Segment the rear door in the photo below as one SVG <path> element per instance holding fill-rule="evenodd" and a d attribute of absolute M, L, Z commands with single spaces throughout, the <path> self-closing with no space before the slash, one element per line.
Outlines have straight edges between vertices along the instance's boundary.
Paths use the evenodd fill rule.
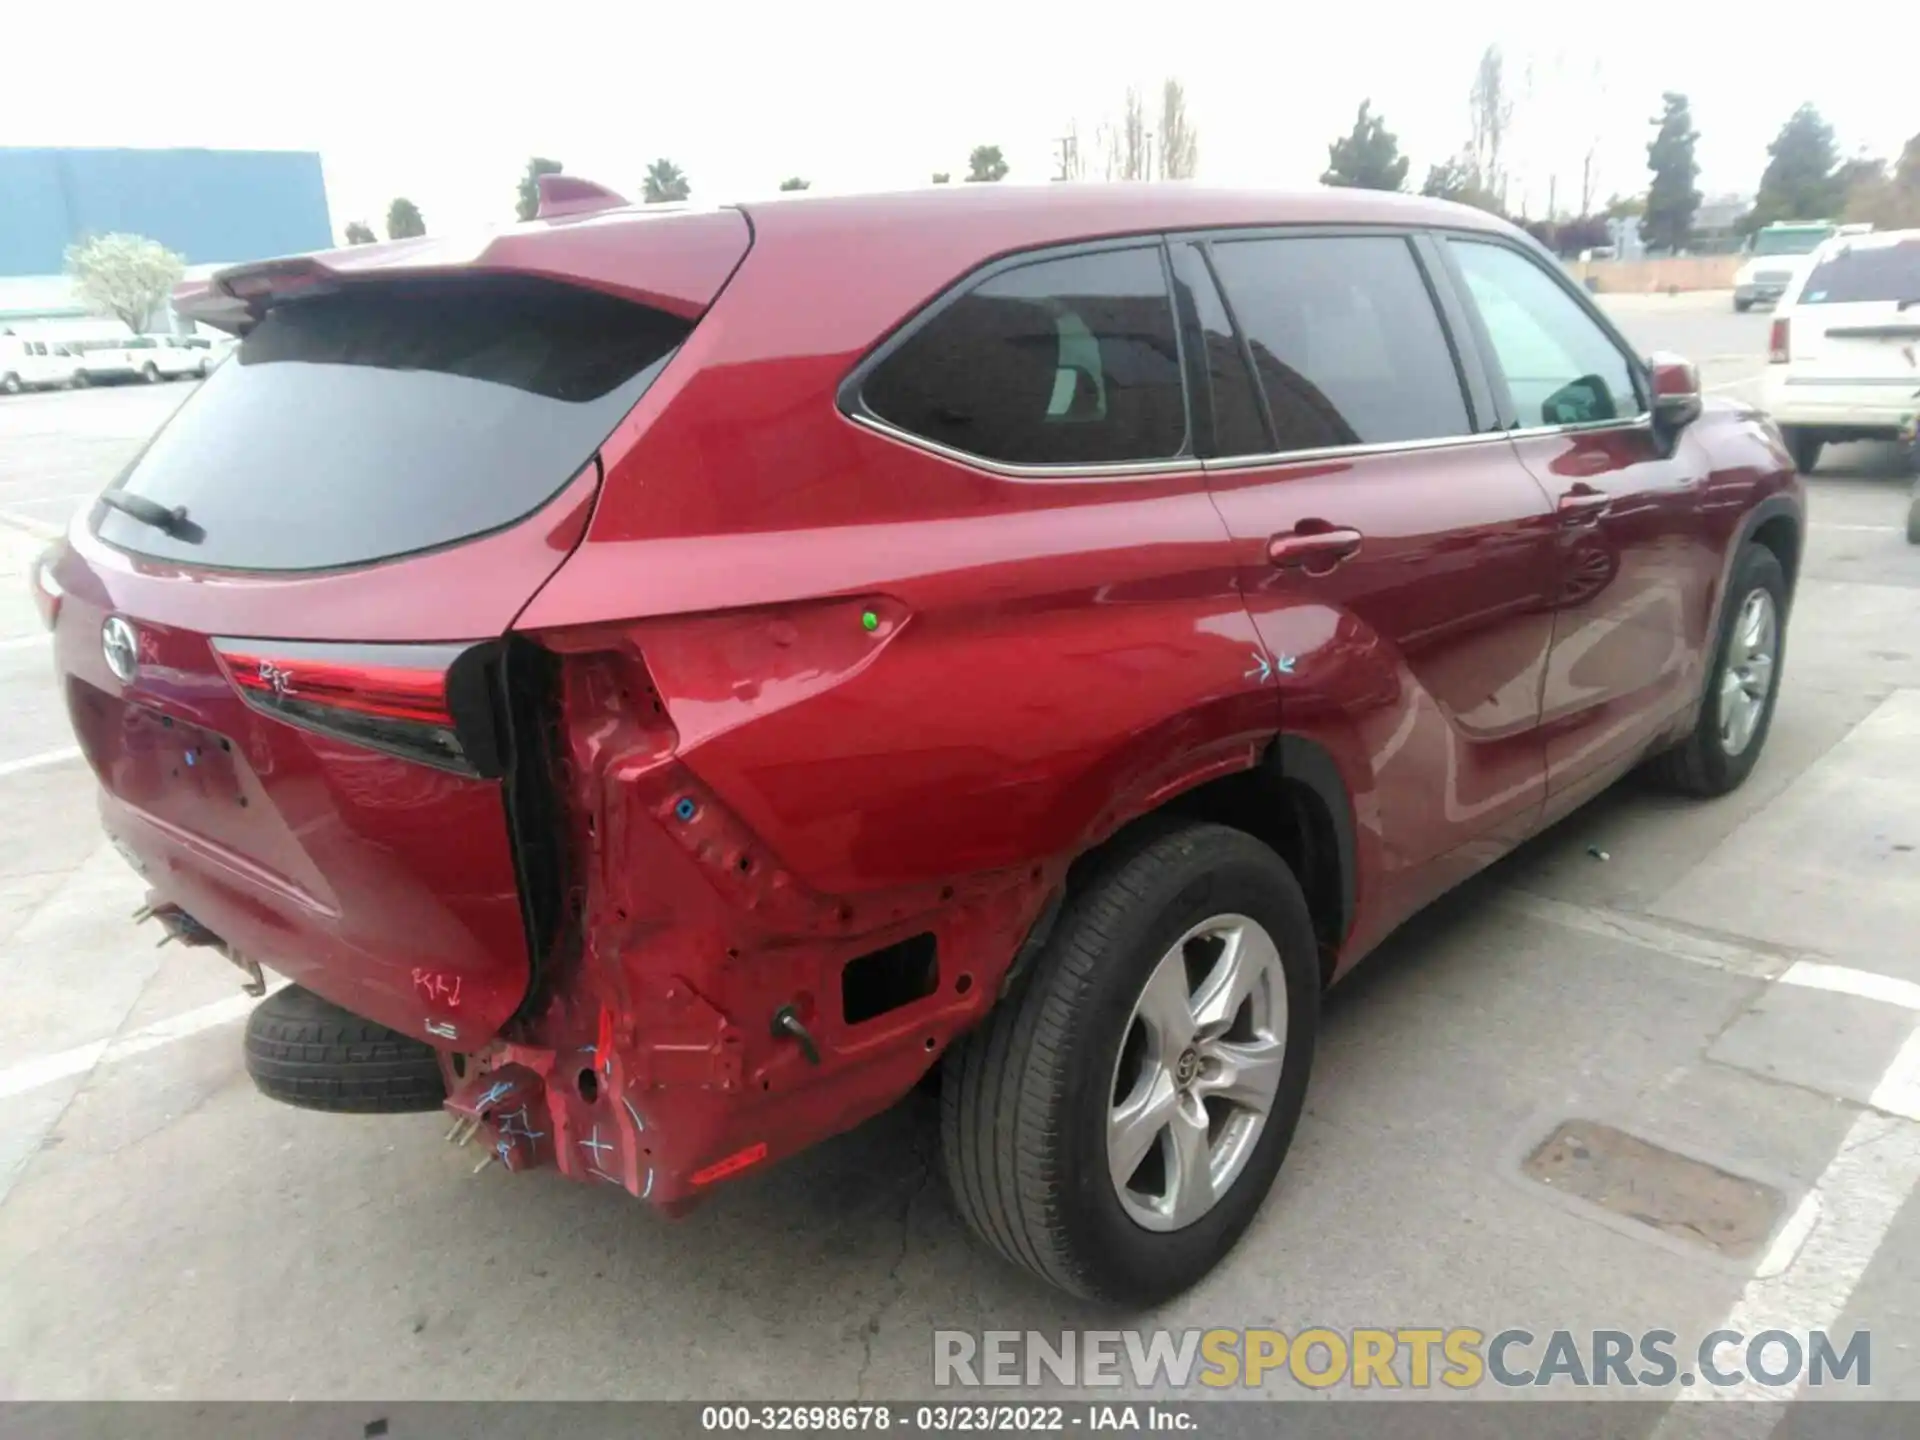
<path fill-rule="evenodd" d="M 74 530 L 54 573 L 65 592 L 55 636 L 71 719 L 101 785 L 105 825 L 160 898 L 178 904 L 233 947 L 351 1009 L 404 1031 L 464 1047 L 487 1039 L 522 1001 L 542 934 L 530 936 L 518 873 L 529 857 L 510 836 L 508 740 L 499 708 L 498 638 L 578 541 L 598 486 L 597 450 L 675 353 L 692 322 L 628 300 L 541 278 L 459 275 L 355 282 L 275 305 Z"/>
<path fill-rule="evenodd" d="M 1711 463 L 1689 436 L 1670 452 L 1651 426 L 1639 365 L 1566 282 L 1537 255 L 1499 237 L 1454 235 L 1443 242 L 1474 313 L 1478 340 L 1490 360 L 1496 394 L 1518 454 L 1555 505 L 1559 542 L 1553 646 L 1542 703 L 1552 813 L 1568 808 L 1638 755 L 1699 691 L 1719 555 L 1698 521 Z"/>
<path fill-rule="evenodd" d="M 1267 650 L 1254 668 L 1274 667 L 1283 729 L 1321 742 L 1343 762 L 1364 829 L 1378 833 L 1384 891 L 1374 912 L 1391 922 L 1531 831 L 1544 799 L 1537 702 L 1552 628 L 1553 528 L 1548 498 L 1515 456 L 1455 354 L 1419 237 L 1398 232 L 1303 233 L 1210 237 L 1204 247 L 1258 384 L 1241 400 L 1233 363 L 1214 365 L 1215 418 L 1252 408 L 1255 421 L 1226 420 L 1209 480 L 1237 547 L 1243 591 Z"/>
<path fill-rule="evenodd" d="M 1858 390 L 1868 405 L 1883 400 L 1892 407 L 1911 399 L 1920 388 L 1920 232 L 1861 236 L 1826 247 L 1801 281 L 1787 318 L 1792 368 L 1787 384 L 1808 387 L 1808 401 L 1822 401 L 1837 391 Z"/>

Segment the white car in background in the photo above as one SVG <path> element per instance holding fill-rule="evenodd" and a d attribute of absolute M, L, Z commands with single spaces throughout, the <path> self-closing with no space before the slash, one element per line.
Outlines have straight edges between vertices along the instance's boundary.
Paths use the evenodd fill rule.
<path fill-rule="evenodd" d="M 72 383 L 77 388 L 104 381 L 117 381 L 133 378 L 139 372 L 128 346 L 129 337 L 119 338 L 93 338 L 72 340 L 67 343 L 80 363 Z"/>
<path fill-rule="evenodd" d="M 125 342 L 135 375 L 150 383 L 202 374 L 203 353 L 184 345 L 182 337 L 163 334 L 134 336 Z"/>
<path fill-rule="evenodd" d="M 1802 474 L 1813 471 L 1825 444 L 1856 440 L 1899 441 L 1909 470 L 1920 467 L 1920 284 L 1920 229 L 1836 236 L 1817 249 L 1789 283 L 1772 320 L 1768 367 L 1763 380 L 1764 404 L 1782 430 Z"/>
<path fill-rule="evenodd" d="M 27 390 L 58 388 L 72 385 L 81 371 L 81 362 L 64 343 L 52 340 L 0 335 L 0 394 L 17 394 Z"/>

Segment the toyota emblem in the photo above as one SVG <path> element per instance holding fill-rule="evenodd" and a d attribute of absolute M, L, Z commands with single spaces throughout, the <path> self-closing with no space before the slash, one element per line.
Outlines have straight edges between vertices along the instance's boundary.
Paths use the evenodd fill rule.
<path fill-rule="evenodd" d="M 109 669 L 122 682 L 131 682 L 136 672 L 138 661 L 138 638 L 131 624 L 119 616 L 112 616 L 103 624 L 102 635 L 103 654 Z"/>

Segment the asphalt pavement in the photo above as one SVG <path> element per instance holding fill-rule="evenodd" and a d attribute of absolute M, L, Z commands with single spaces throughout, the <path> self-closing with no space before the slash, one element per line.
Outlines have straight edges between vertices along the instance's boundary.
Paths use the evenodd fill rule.
<path fill-rule="evenodd" d="M 1811 526 L 1777 715 L 1765 755 L 1743 790 L 1701 805 L 1625 783 L 1413 922 L 1330 998 L 1309 1106 L 1281 1180 L 1240 1250 L 1196 1291 L 1140 1321 L 1075 1304 L 1006 1269 L 970 1239 L 945 1198 L 925 1097 L 781 1167 L 731 1184 L 692 1217 L 669 1223 L 612 1189 L 474 1169 L 434 1117 L 344 1118 L 287 1110 L 256 1095 L 241 1068 L 237 974 L 129 922 L 141 888 L 101 837 L 23 575 L 43 536 L 119 470 L 190 385 L 0 399 L 0 1198 L 0 1398 L 832 1398 L 927 1395 L 934 1331 L 1213 1326 L 1675 1330 L 1872 1331 L 1871 1396 L 1920 1399 L 1920 770 L 1920 550 L 1903 541 L 1907 489 L 1877 446 L 1835 447 L 1812 482 Z M 1724 296 L 1608 301 L 1636 344 L 1694 354 L 1709 386 L 1739 395 L 1762 369 L 1767 316 L 1733 314 Z M 1579 1196 L 1579 1176 L 1542 1172 L 1541 1145 L 1571 1122 L 1630 1136 L 1661 1199 L 1617 1205 Z M 1744 1252 L 1716 1238 L 1709 1172 L 1738 1178 L 1755 1208 Z M 1264 1393 L 1304 1393 L 1279 1370 Z"/>

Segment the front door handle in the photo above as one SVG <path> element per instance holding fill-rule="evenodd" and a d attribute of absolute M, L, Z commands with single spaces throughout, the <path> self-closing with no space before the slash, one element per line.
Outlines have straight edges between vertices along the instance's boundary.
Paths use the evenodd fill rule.
<path fill-rule="evenodd" d="M 1304 570 L 1308 574 L 1324 574 L 1360 550 L 1363 537 L 1357 529 L 1316 526 L 1310 529 L 1300 528 L 1273 536 L 1268 543 L 1268 558 L 1275 568 Z"/>
<path fill-rule="evenodd" d="M 1556 508 L 1558 517 L 1564 526 L 1582 526 L 1594 523 L 1604 514 L 1611 504 L 1611 496 L 1605 491 L 1582 482 L 1578 482 L 1558 497 Z"/>

